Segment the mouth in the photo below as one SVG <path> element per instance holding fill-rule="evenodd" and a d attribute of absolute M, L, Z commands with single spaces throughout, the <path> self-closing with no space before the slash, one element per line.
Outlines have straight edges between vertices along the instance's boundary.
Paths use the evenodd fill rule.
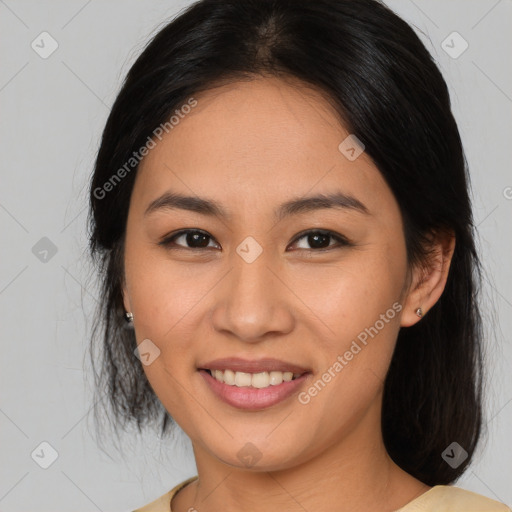
<path fill-rule="evenodd" d="M 208 389 L 216 399 L 235 408 L 251 411 L 261 410 L 282 403 L 295 394 L 309 381 L 312 374 L 311 370 L 296 365 L 273 359 L 251 361 L 234 358 L 213 361 L 200 365 L 197 369 Z"/>
<path fill-rule="evenodd" d="M 299 378 L 309 372 L 300 372 L 294 373 L 290 371 L 266 371 L 253 373 L 237 371 L 229 369 L 222 370 L 214 369 L 200 368 L 199 371 L 207 372 L 212 378 L 219 382 L 229 386 L 248 387 L 259 389 L 263 389 L 280 385 L 284 382 L 290 382 Z"/>

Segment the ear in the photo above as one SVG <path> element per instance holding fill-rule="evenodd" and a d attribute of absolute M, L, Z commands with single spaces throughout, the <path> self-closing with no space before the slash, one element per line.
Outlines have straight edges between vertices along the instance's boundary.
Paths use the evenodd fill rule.
<path fill-rule="evenodd" d="M 401 327 L 409 327 L 422 319 L 416 313 L 417 309 L 421 308 L 424 316 L 435 304 L 440 297 L 445 287 L 455 247 L 455 234 L 451 231 L 437 231 L 431 234 L 429 241 L 429 252 L 427 257 L 427 261 L 421 263 L 412 270 L 412 277 L 407 296 L 404 302 L 404 309 L 401 318 Z"/>

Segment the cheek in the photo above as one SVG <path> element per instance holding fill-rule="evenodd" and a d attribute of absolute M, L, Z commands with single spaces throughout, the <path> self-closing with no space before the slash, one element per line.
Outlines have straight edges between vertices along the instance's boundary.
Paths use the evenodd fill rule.
<path fill-rule="evenodd" d="M 294 290 L 315 313 L 314 321 L 318 337 L 319 349 L 316 353 L 319 362 L 318 369 L 321 381 L 317 387 L 323 390 L 317 394 L 324 395 L 316 403 L 329 403 L 336 411 L 358 410 L 373 399 L 384 381 L 391 359 L 399 329 L 402 306 L 399 301 L 405 272 L 405 259 L 399 250 L 390 254 L 390 249 L 362 251 L 341 263 L 327 267 L 321 272 L 312 269 L 301 273 L 300 281 L 295 283 Z"/>
<path fill-rule="evenodd" d="M 191 276 L 187 275 L 185 266 L 181 267 L 167 257 L 164 249 L 157 248 L 148 246 L 149 242 L 143 241 L 144 237 L 140 234 L 138 239 L 134 236 L 134 242 L 127 245 L 125 255 L 125 269 L 132 306 L 137 315 L 137 327 L 151 329 L 159 339 L 165 326 L 161 323 L 167 324 L 167 329 L 171 328 L 175 317 L 179 317 L 180 309 L 185 309 L 187 304 L 193 297 L 188 297 L 190 285 L 186 286 Z"/>
<path fill-rule="evenodd" d="M 196 315 L 200 312 L 201 298 L 205 296 L 214 283 L 193 276 L 184 268 L 180 268 L 174 263 L 161 258 L 146 258 L 144 265 L 127 266 L 127 279 L 131 278 L 131 299 L 134 312 L 137 343 L 149 339 L 157 348 L 159 355 L 150 365 L 144 365 L 143 369 L 156 395 L 173 417 L 182 427 L 191 428 L 187 421 L 191 400 L 190 379 L 195 371 L 195 349 L 199 337 L 200 321 Z"/>
<path fill-rule="evenodd" d="M 156 365 L 144 366 L 148 376 L 153 375 L 157 367 L 165 360 L 165 367 L 174 374 L 190 369 L 191 351 L 189 350 L 194 332 L 191 321 L 201 302 L 201 298 L 205 296 L 212 285 L 213 276 L 208 277 L 193 271 L 191 266 L 177 264 L 166 257 L 164 252 L 148 250 L 138 246 L 132 250 L 127 246 L 125 262 L 125 268 L 131 303 L 134 314 L 134 322 L 137 342 L 148 339 L 158 347 L 161 357 Z"/>
<path fill-rule="evenodd" d="M 399 327 L 399 315 L 402 305 L 398 302 L 400 285 L 390 279 L 390 269 L 378 263 L 372 268 L 368 259 L 364 268 L 345 268 L 315 281 L 314 287 L 322 292 L 315 295 L 309 289 L 309 300 L 316 298 L 314 309 L 318 316 L 315 322 L 323 334 L 318 337 L 319 348 L 315 353 L 317 365 L 317 375 L 300 399 L 309 417 L 321 418 L 331 415 L 338 419 L 335 423 L 326 421 L 316 426 L 315 436 L 336 437 L 349 429 L 360 420 L 367 410 L 376 400 L 382 389 L 392 356 Z M 387 277 L 382 279 L 383 270 L 388 270 Z"/>
<path fill-rule="evenodd" d="M 391 256 L 387 250 L 368 250 L 355 252 L 343 260 L 325 265 L 303 265 L 300 271 L 289 275 L 289 286 L 300 300 L 295 302 L 302 308 L 304 304 L 310 307 L 321 334 L 328 340 L 349 340 L 366 328 L 371 326 L 399 300 L 405 274 L 404 260 L 398 252 Z M 397 323 L 396 306 L 388 316 Z"/>

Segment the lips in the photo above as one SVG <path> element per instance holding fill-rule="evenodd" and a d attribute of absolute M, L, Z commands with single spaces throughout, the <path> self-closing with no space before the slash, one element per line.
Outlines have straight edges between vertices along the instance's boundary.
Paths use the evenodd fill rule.
<path fill-rule="evenodd" d="M 236 385 L 229 385 L 219 381 L 204 370 L 199 370 L 199 374 L 203 381 L 216 398 L 222 402 L 240 410 L 260 411 L 281 403 L 286 403 L 287 400 L 300 391 L 301 387 L 305 386 L 312 374 L 308 372 L 293 380 L 276 385 L 272 385 L 259 389 L 255 387 L 248 386 L 240 387 Z"/>
<path fill-rule="evenodd" d="M 199 370 L 219 370 L 223 371 L 228 369 L 235 372 L 256 373 L 276 371 L 285 372 L 290 372 L 297 376 L 312 371 L 305 367 L 295 364 L 272 358 L 267 358 L 256 360 L 248 360 L 240 358 L 230 358 L 224 358 L 202 363 L 198 367 Z"/>

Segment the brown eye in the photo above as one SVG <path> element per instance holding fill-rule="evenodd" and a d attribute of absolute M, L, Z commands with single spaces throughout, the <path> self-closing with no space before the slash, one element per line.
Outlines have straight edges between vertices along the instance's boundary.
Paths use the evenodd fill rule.
<path fill-rule="evenodd" d="M 205 232 L 197 230 L 183 230 L 170 237 L 166 238 L 158 244 L 171 248 L 176 248 L 172 246 L 177 246 L 177 248 L 190 249 L 200 249 L 207 248 L 212 237 Z M 181 239 L 181 243 L 177 243 L 176 241 Z"/>
<path fill-rule="evenodd" d="M 316 252 L 324 250 L 329 250 L 333 248 L 338 248 L 344 246 L 350 245 L 350 242 L 343 236 L 333 232 L 322 230 L 310 230 L 300 235 L 293 244 L 296 244 L 298 240 L 305 239 L 309 247 L 298 247 L 301 249 Z M 332 240 L 336 241 L 338 244 L 330 245 Z"/>
<path fill-rule="evenodd" d="M 351 245 L 348 239 L 337 233 L 325 230 L 309 230 L 300 234 L 292 244 L 297 244 L 297 241 L 305 239 L 309 247 L 299 247 L 299 249 L 308 251 L 317 252 L 338 248 Z M 169 249 L 183 249 L 198 250 L 210 247 L 209 242 L 214 239 L 204 231 L 187 229 L 179 231 L 173 235 L 162 240 L 159 244 Z M 332 240 L 337 243 L 331 244 Z"/>

